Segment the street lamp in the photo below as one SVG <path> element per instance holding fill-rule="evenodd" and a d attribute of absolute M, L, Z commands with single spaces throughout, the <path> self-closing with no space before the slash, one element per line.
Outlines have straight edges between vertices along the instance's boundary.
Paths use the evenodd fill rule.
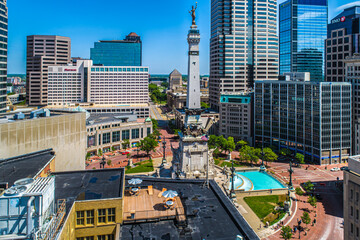
<path fill-rule="evenodd" d="M 290 158 L 290 169 L 288 170 L 289 172 L 290 178 L 288 188 L 289 186 L 289 190 L 292 190 L 293 189 L 292 176 L 293 172 L 294 172 L 292 168 L 292 161 Z"/>
<path fill-rule="evenodd" d="M 163 143 L 162 141 L 163 147 L 163 157 L 161 167 L 165 166 L 163 165 L 167 163 L 165 151 L 166 151 L 166 144 L 165 137 L 163 137 Z"/>
<path fill-rule="evenodd" d="M 102 161 L 100 163 L 100 168 L 104 168 L 104 167 L 106 163 L 105 158 L 103 155 Z"/>
<path fill-rule="evenodd" d="M 231 175 L 231 186 L 230 197 L 231 199 L 235 199 L 236 197 L 234 186 L 235 176 L 235 170 L 233 161 L 232 160 Z"/>
<path fill-rule="evenodd" d="M 262 162 L 260 167 L 260 171 L 264 172 L 266 169 L 265 165 L 264 164 L 264 158 L 265 154 L 263 150 L 263 148 L 262 148 L 261 152 L 262 160 L 261 158 Z"/>

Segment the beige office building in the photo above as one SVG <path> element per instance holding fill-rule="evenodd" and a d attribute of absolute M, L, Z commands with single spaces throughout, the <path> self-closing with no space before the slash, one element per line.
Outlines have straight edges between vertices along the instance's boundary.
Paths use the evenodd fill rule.
<path fill-rule="evenodd" d="M 71 40 L 67 37 L 40 35 L 33 35 L 27 37 L 27 68 L 26 72 L 27 82 L 26 88 L 27 94 L 27 104 L 33 106 L 42 106 L 47 105 L 48 101 L 48 65 L 67 65 L 71 60 Z"/>
<path fill-rule="evenodd" d="M 55 171 L 66 171 L 81 170 L 85 169 L 86 139 L 86 113 L 60 111 L 56 111 L 45 109 L 40 109 L 30 113 L 22 114 L 23 113 L 13 114 L 0 114 L 0 159 L 4 159 L 47 149 L 53 148 L 56 154 Z"/>
<path fill-rule="evenodd" d="M 344 239 L 348 240 L 359 239 L 360 237 L 360 221 L 359 217 L 360 205 L 360 155 L 356 155 L 358 156 L 353 156 L 349 158 L 349 170 L 344 172 L 344 178 L 343 182 L 344 190 Z"/>

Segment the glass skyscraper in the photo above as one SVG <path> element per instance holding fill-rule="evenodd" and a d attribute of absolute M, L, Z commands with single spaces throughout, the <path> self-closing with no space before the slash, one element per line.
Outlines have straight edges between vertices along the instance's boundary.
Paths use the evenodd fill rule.
<path fill-rule="evenodd" d="M 114 66 L 142 66 L 142 43 L 140 37 L 135 33 L 130 33 L 124 40 L 102 41 L 97 42 L 94 44 L 94 48 L 91 48 L 90 53 L 90 57 L 95 65 Z"/>
<path fill-rule="evenodd" d="M 280 70 L 281 75 L 287 72 L 310 72 L 311 81 L 323 81 L 325 65 L 324 64 L 325 40 L 327 37 L 327 29 L 328 11 L 327 0 L 289 0 L 279 5 L 279 30 Z"/>
<path fill-rule="evenodd" d="M 0 113 L 6 111 L 6 107 L 7 85 L 7 55 L 8 23 L 8 16 L 7 1 L 5 0 L 0 0 Z"/>

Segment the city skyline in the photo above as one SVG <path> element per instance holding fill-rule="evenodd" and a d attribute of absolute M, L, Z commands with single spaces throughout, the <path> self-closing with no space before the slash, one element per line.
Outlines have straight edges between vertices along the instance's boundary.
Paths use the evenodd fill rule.
<path fill-rule="evenodd" d="M 188 12 L 190 8 L 196 2 L 188 0 L 174 3 L 161 0 L 155 6 L 144 0 L 140 9 L 138 2 L 119 2 L 107 0 L 107 4 L 99 5 L 92 0 L 85 5 L 81 2 L 71 3 L 66 0 L 60 5 L 42 0 L 31 2 L 20 0 L 15 2 L 11 1 L 8 3 L 9 11 L 9 33 L 8 74 L 23 74 L 26 70 L 26 36 L 36 34 L 57 35 L 70 37 L 72 41 L 72 57 L 90 58 L 90 49 L 94 43 L 100 40 L 117 40 L 134 31 L 143 39 L 143 66 L 149 66 L 150 74 L 167 74 L 176 68 L 184 75 L 187 71 L 187 47 L 184 43 L 187 30 L 191 23 L 191 18 Z M 197 22 L 203 39 L 200 45 L 201 74 L 209 74 L 210 13 L 210 1 L 199 1 L 197 16 Z M 345 8 L 356 4 L 360 5 L 360 1 L 345 0 L 340 2 L 333 0 L 329 0 L 329 20 Z M 136 8 L 136 20 L 131 23 L 132 11 L 125 10 Z M 148 14 L 151 12 L 158 13 L 158 18 Z M 24 21 L 24 19 L 32 19 L 32 21 Z M 285 1 L 279 0 L 278 4 Z M 109 3 L 114 6 L 109 8 Z M 77 11 L 82 8 L 82 12 Z"/>

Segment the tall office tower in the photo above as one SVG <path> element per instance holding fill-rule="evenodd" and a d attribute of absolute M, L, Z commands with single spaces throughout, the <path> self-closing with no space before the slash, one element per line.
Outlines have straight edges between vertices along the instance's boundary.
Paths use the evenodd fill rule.
<path fill-rule="evenodd" d="M 331 20 L 330 24 L 328 24 L 328 28 L 326 44 L 326 81 L 331 82 L 343 82 L 344 80 L 345 68 L 344 59 L 348 56 L 352 57 L 355 53 L 360 54 L 360 30 L 359 26 L 360 10 L 360 6 L 353 6 L 355 7 L 348 8 Z"/>
<path fill-rule="evenodd" d="M 95 65 L 114 66 L 142 66 L 142 45 L 141 38 L 137 34 L 132 32 L 123 40 L 100 41 L 94 43 L 94 48 L 90 48 L 90 57 L 93 61 Z"/>
<path fill-rule="evenodd" d="M 238 123 L 245 120 L 241 114 L 243 106 L 243 92 L 251 91 L 256 80 L 274 80 L 278 78 L 278 52 L 277 23 L 277 5 L 276 1 L 268 0 L 246 0 L 242 1 L 236 0 L 211 0 L 211 29 L 210 52 L 210 76 L 209 87 L 210 103 L 212 107 L 220 113 L 219 134 L 226 136 L 232 136 L 236 139 L 243 139 L 242 131 L 246 128 L 250 129 L 250 125 L 243 125 Z M 234 95 L 239 94 L 239 100 L 233 101 L 229 109 L 227 106 L 222 107 L 221 94 L 227 95 L 231 94 Z M 246 109 L 248 118 L 251 114 L 251 103 L 248 103 L 250 109 Z M 228 116 L 237 120 L 232 121 Z M 232 124 L 229 122 L 236 122 L 236 124 Z"/>
<path fill-rule="evenodd" d="M 279 149 L 286 148 L 305 155 L 306 158 L 317 164 L 332 164 L 344 161 L 351 155 L 351 84 L 347 83 L 337 83 L 302 81 L 257 81 L 255 85 L 255 140 L 258 145 L 263 146 L 273 146 Z"/>
<path fill-rule="evenodd" d="M 327 0 L 289 0 L 279 5 L 279 32 L 280 68 L 280 73 L 281 75 L 287 72 L 310 72 L 312 81 L 323 81 L 324 77 L 324 44 L 327 34 L 327 27 L 328 11 Z"/>
<path fill-rule="evenodd" d="M 27 77 L 26 87 L 27 95 L 26 100 L 28 105 L 37 106 L 47 105 L 48 101 L 48 65 L 65 65 L 69 63 L 71 59 L 71 40 L 67 37 L 43 35 L 33 35 L 27 37 L 27 54 L 26 79 Z"/>
<path fill-rule="evenodd" d="M 7 84 L 7 42 L 8 36 L 7 38 L 8 32 L 8 17 L 7 0 L 0 0 L 0 54 L 0 113 L 6 111 L 6 105 L 7 87 L 6 82 Z"/>

